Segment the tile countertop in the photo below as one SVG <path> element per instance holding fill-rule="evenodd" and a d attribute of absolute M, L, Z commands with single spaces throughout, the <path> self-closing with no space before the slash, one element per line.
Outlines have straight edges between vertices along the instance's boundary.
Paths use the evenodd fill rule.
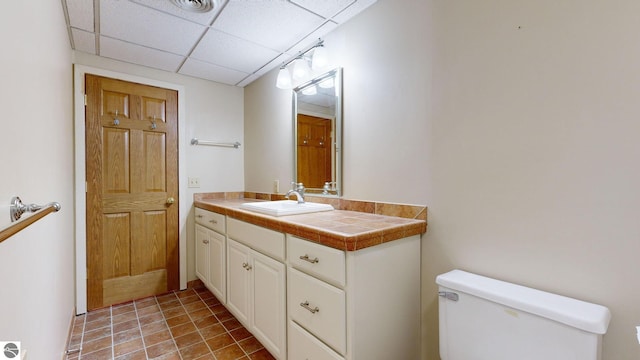
<path fill-rule="evenodd" d="M 414 235 L 426 233 L 427 221 L 420 219 L 383 215 L 366 212 L 346 210 L 337 210 L 305 214 L 276 217 L 241 209 L 240 205 L 247 202 L 260 201 L 252 198 L 213 198 L 197 194 L 193 197 L 195 207 L 211 211 L 276 231 L 291 234 L 315 242 L 341 250 L 353 251 Z M 423 215 L 426 219 L 426 207 Z M 341 208 L 334 204 L 335 209 Z"/>

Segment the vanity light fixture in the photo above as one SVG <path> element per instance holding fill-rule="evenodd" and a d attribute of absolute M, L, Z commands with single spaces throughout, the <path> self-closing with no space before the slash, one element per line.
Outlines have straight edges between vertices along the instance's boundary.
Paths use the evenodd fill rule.
<path fill-rule="evenodd" d="M 292 84 L 291 75 L 288 69 L 284 66 L 282 66 L 279 71 L 276 82 L 276 86 L 281 89 L 288 89 L 292 88 Z"/>
<path fill-rule="evenodd" d="M 293 83 L 305 79 L 314 71 L 322 70 L 323 67 L 327 66 L 328 62 L 327 50 L 324 46 L 324 42 L 322 39 L 318 39 L 314 44 L 305 50 L 300 52 L 297 56 L 283 63 L 278 74 L 276 82 L 276 87 L 283 89 L 292 89 L 294 85 Z M 311 68 L 308 66 L 311 62 Z M 291 70 L 288 69 L 290 65 Z"/>
<path fill-rule="evenodd" d="M 302 58 L 302 56 L 294 60 L 293 65 L 293 80 L 298 80 L 302 79 L 306 77 L 310 74 L 311 71 L 306 60 Z"/>
<path fill-rule="evenodd" d="M 313 53 L 312 61 L 312 65 L 311 66 L 313 70 L 320 70 L 327 66 L 328 62 L 328 56 L 327 51 L 322 43 L 315 48 L 315 49 Z"/>

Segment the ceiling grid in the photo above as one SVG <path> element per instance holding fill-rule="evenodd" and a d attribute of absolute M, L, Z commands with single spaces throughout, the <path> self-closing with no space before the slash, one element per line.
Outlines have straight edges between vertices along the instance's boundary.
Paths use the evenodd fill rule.
<path fill-rule="evenodd" d="M 232 85 L 243 87 L 281 64 L 375 2 L 377 0 L 211 0 L 212 10 L 205 12 L 188 11 L 189 7 L 204 8 L 206 4 L 198 0 L 62 0 L 68 27 L 71 45 L 74 50 L 158 69 Z M 175 2 L 183 3 L 181 8 Z"/>

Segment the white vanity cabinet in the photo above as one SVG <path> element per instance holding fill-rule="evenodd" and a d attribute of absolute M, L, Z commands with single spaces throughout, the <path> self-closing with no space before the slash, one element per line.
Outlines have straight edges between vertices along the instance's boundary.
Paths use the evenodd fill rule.
<path fill-rule="evenodd" d="M 226 241 L 225 230 L 226 220 L 224 215 L 197 208 L 195 210 L 195 236 L 196 274 L 203 282 L 208 289 L 223 303 L 226 301 Z"/>
<path fill-rule="evenodd" d="M 283 226 L 281 231 L 276 231 L 227 216 L 196 208 L 196 273 L 236 317 L 264 346 L 277 360 L 365 360 L 418 359 L 420 355 L 420 235 L 414 235 L 354 251 L 341 250 L 285 233 L 287 226 Z"/>
<path fill-rule="evenodd" d="M 418 359 L 420 355 L 420 235 L 413 236 L 356 251 L 342 251 L 307 241 L 287 234 L 288 276 L 287 280 L 288 312 L 288 351 L 291 359 L 338 360 L 358 360 Z"/>
<path fill-rule="evenodd" d="M 285 246 L 284 234 L 231 218 L 229 218 L 227 233 L 228 237 L 227 248 L 228 269 L 227 273 L 228 287 L 228 296 L 227 307 L 253 334 L 271 353 L 276 358 L 282 360 L 286 359 L 286 285 Z"/>

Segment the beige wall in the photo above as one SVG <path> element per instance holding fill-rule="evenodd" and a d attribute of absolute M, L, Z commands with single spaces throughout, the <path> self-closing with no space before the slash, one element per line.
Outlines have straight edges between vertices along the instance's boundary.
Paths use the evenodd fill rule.
<path fill-rule="evenodd" d="M 637 16 L 640 6 L 636 1 L 511 1 L 379 0 L 375 5 L 325 38 L 329 50 L 339 49 L 338 60 L 345 72 L 345 197 L 426 204 L 430 208 L 428 233 L 423 238 L 423 359 L 438 360 L 436 275 L 454 267 L 601 304 L 611 308 L 613 318 L 604 341 L 603 360 L 631 360 L 640 357 L 640 346 L 635 338 L 635 326 L 640 324 L 640 287 L 636 285 L 640 269 L 640 231 L 637 207 L 640 202 L 640 141 L 640 100 L 640 46 Z M 270 191 L 272 179 L 290 177 L 291 124 L 288 97 L 274 87 L 274 72 L 245 88 L 245 139 L 258 138 L 261 132 L 270 135 L 245 152 L 246 190 Z"/>
<path fill-rule="evenodd" d="M 0 161 L 2 168 L 0 179 L 0 227 L 7 226 L 9 201 L 18 194 L 26 203 L 43 203 L 57 201 L 63 206 L 61 211 L 51 214 L 0 244 L 0 341 L 21 341 L 29 359 L 61 359 L 66 346 L 67 333 L 74 307 L 73 188 L 73 136 L 71 54 L 60 1 L 17 1 L 4 3 L 0 16 L 0 44 L 2 48 L 0 58 L 0 109 Z"/>

